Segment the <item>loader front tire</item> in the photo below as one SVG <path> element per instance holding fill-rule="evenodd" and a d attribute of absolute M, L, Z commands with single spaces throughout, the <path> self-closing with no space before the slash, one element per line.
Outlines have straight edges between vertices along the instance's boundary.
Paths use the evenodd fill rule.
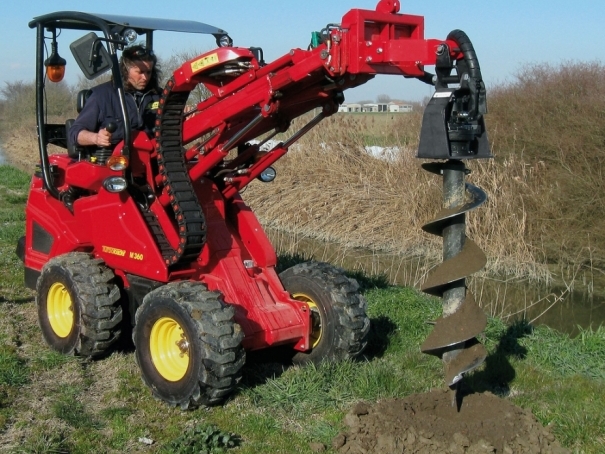
<path fill-rule="evenodd" d="M 36 298 L 39 322 L 44 339 L 53 349 L 65 354 L 74 354 L 87 357 L 95 357 L 103 355 L 119 339 L 122 316 L 122 309 L 119 303 L 120 293 L 118 286 L 114 282 L 114 273 L 99 259 L 95 259 L 85 253 L 69 253 L 53 258 L 44 265 L 36 287 L 37 293 Z"/>
<path fill-rule="evenodd" d="M 310 350 L 296 353 L 292 358 L 293 363 L 298 364 L 313 363 L 318 364 L 324 361 L 341 361 L 359 356 L 367 344 L 370 322 L 366 314 L 367 301 L 358 291 L 359 287 L 357 281 L 346 276 L 343 270 L 326 263 L 312 261 L 296 265 L 280 273 L 280 279 L 286 290 L 291 294 L 292 298 L 307 303 L 311 312 L 312 324 L 310 336 Z"/>
<path fill-rule="evenodd" d="M 148 293 L 136 313 L 133 340 L 136 348 L 135 357 L 141 371 L 143 381 L 151 390 L 154 396 L 172 406 L 177 406 L 184 410 L 202 405 L 210 406 L 222 403 L 228 395 L 234 391 L 241 376 L 241 369 L 245 362 L 245 353 L 241 344 L 244 336 L 240 326 L 233 321 L 234 309 L 223 302 L 220 293 L 208 291 L 204 284 L 184 281 L 167 284 Z"/>

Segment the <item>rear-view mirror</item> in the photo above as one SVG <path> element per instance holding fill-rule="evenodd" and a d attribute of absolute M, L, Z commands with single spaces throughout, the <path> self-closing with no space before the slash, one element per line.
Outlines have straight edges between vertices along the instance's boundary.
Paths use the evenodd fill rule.
<path fill-rule="evenodd" d="M 85 76 L 89 81 L 104 73 L 112 67 L 112 61 L 108 52 L 99 38 L 93 31 L 70 44 L 71 51 L 78 65 Z"/>

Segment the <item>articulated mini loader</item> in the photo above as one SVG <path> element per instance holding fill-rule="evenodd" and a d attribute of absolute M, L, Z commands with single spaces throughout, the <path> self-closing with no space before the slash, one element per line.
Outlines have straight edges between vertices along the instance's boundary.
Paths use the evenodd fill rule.
<path fill-rule="evenodd" d="M 423 17 L 399 14 L 399 1 L 380 0 L 375 10 L 351 9 L 340 22 L 313 34 L 308 50 L 294 49 L 271 63 L 264 63 L 262 49 L 235 47 L 224 30 L 197 22 L 69 12 L 58 12 L 34 18 L 29 25 L 37 30 L 37 113 L 40 165 L 32 179 L 26 210 L 26 233 L 16 248 L 24 263 L 26 286 L 36 290 L 39 321 L 44 338 L 51 347 L 64 353 L 93 357 L 105 355 L 123 331 L 131 331 L 142 376 L 156 398 L 184 408 L 221 403 L 236 387 L 247 351 L 279 346 L 291 348 L 293 361 L 300 363 L 355 358 L 365 349 L 369 328 L 365 302 L 356 282 L 328 263 L 307 262 L 276 274 L 276 254 L 255 215 L 239 195 L 252 180 L 271 181 L 275 176 L 272 166 L 302 136 L 323 119 L 337 112 L 345 90 L 365 83 L 379 73 L 420 79 L 437 87 L 426 113 L 419 157 L 456 163 L 464 159 L 488 157 L 483 119 L 485 92 L 473 47 L 464 33 L 455 30 L 445 39 L 425 39 Z M 88 80 L 110 70 L 121 104 L 126 138 L 113 149 L 86 150 L 67 143 L 67 125 L 47 122 L 45 85 L 61 79 L 65 61 L 59 56 L 57 38 L 63 29 L 89 32 L 69 45 L 75 59 Z M 209 34 L 215 36 L 218 48 L 183 63 L 168 79 L 160 99 L 154 137 L 130 128 L 118 64 L 118 53 L 141 35 L 152 50 L 154 30 Z M 429 352 L 442 356 L 444 349 L 464 352 L 482 328 L 480 319 L 465 336 L 440 336 Z M 319 113 L 286 140 L 263 152 L 260 148 L 269 138 L 288 131 L 293 119 L 318 108 Z M 190 93 L 201 83 L 211 94 L 191 111 L 185 109 Z M 482 363 L 481 351 L 471 364 L 458 365 L 454 377 Z M 479 318 L 473 305 L 457 298 L 466 317 Z M 46 39 L 51 41 L 52 54 L 45 59 Z M 49 144 L 61 147 L 65 152 L 49 153 Z M 439 234 L 446 221 L 438 221 L 432 231 Z M 442 294 L 450 284 L 441 282 L 435 294 Z M 458 276 L 454 283 L 464 291 L 464 277 Z M 446 313 L 435 329 L 448 325 Z M 464 243 L 464 232 L 457 231 L 458 243 Z M 434 64 L 434 76 L 424 69 Z"/>

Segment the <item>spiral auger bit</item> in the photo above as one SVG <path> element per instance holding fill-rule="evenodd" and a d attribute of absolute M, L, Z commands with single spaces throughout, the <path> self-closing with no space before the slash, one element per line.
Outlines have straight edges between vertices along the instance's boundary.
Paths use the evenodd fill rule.
<path fill-rule="evenodd" d="M 471 240 L 466 237 L 465 228 L 466 213 L 481 205 L 486 199 L 486 194 L 480 189 L 465 182 L 465 177 L 469 172 L 464 163 L 465 159 L 491 158 L 483 116 L 487 112 L 485 87 L 481 75 L 479 64 L 472 44 L 464 32 L 455 29 L 447 38 L 457 44 L 464 57 L 454 62 L 447 45 L 443 44 L 437 50 L 436 75 L 426 74 L 422 80 L 435 86 L 435 93 L 425 109 L 417 158 L 439 161 L 424 163 L 422 167 L 426 170 L 443 176 L 443 209 L 422 229 L 429 233 L 443 237 L 443 262 L 430 273 L 422 288 L 424 292 L 443 298 L 443 314 L 435 323 L 434 328 L 421 347 L 422 352 L 440 357 L 444 364 L 446 384 L 453 390 L 452 404 L 460 411 L 461 395 L 458 391 L 463 375 L 478 367 L 484 362 L 487 355 L 485 348 L 476 338 L 486 327 L 486 316 L 466 287 L 465 277 L 485 267 L 487 259 L 482 250 Z"/>

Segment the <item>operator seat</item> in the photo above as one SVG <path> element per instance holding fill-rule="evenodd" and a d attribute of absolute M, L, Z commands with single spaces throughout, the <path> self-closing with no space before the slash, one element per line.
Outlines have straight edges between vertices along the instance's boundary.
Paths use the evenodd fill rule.
<path fill-rule="evenodd" d="M 76 144 L 71 143 L 69 139 L 69 131 L 71 127 L 75 121 L 75 119 L 67 119 L 65 123 L 65 129 L 67 140 L 67 151 L 69 156 L 74 159 L 78 159 L 84 150 L 84 148 Z M 76 102 L 76 107 L 77 113 L 81 112 L 87 100 L 90 96 L 93 91 L 89 89 L 85 89 L 78 92 Z"/>

